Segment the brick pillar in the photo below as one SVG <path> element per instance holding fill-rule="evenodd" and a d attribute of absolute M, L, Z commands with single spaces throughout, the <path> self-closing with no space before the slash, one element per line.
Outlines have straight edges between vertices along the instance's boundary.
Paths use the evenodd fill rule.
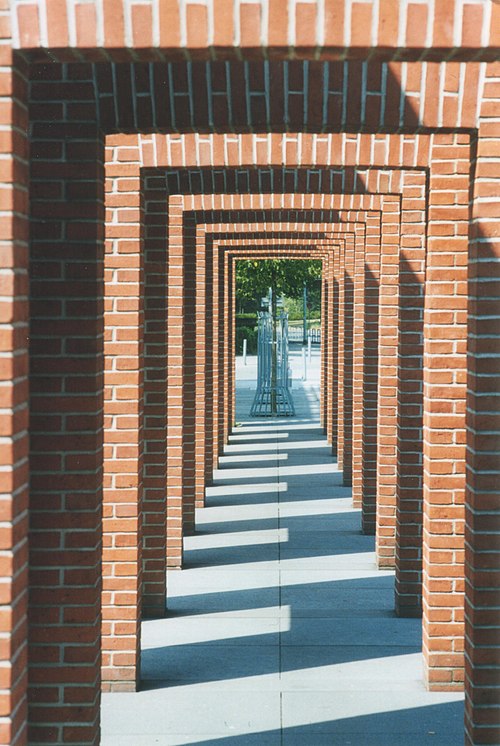
<path fill-rule="evenodd" d="M 331 339 L 327 341 L 326 332 L 327 324 L 330 323 L 331 316 L 330 299 L 331 287 L 329 274 L 330 268 L 330 260 L 328 256 L 322 260 L 322 267 L 321 308 L 321 355 L 320 378 L 320 425 L 326 433 L 326 428 L 328 405 L 328 393 L 326 373 L 331 352 L 329 345 L 331 346 Z"/>
<path fill-rule="evenodd" d="M 341 308 L 344 317 L 343 324 L 344 328 L 343 343 L 343 379 L 342 383 L 343 415 L 342 425 L 343 435 L 343 453 L 342 460 L 343 482 L 345 486 L 352 486 L 352 436 L 353 414 L 353 349 L 355 266 L 355 247 L 354 240 L 346 240 L 343 279 L 343 302 Z"/>
<path fill-rule="evenodd" d="M 106 176 L 107 189 L 106 200 L 105 294 L 104 345 L 105 365 L 103 498 L 102 681 L 104 691 L 136 691 L 140 669 L 140 631 L 142 575 L 143 417 L 143 385 L 144 289 L 143 256 L 139 233 L 143 215 L 140 209 L 125 208 L 123 195 L 111 192 L 114 148 L 108 144 Z M 122 240 L 125 231 L 128 237 Z"/>
<path fill-rule="evenodd" d="M 3 290 L 0 308 L 0 349 L 1 353 L 0 380 L 0 421 L 1 435 L 0 458 L 0 502 L 2 518 L 2 648 L 0 658 L 2 673 L 0 695 L 2 706 L 0 726 L 0 743 L 4 746 L 25 746 L 27 739 L 26 719 L 27 703 L 27 623 L 28 583 L 28 459 L 29 452 L 28 427 L 28 296 L 27 144 L 23 133 L 28 130 L 26 110 L 27 90 L 26 71 L 22 60 L 13 60 L 7 47 L 3 47 L 5 66 L 0 74 L 4 106 L 1 125 L 11 127 L 10 117 L 19 125 L 14 138 L 6 137 L 1 146 L 2 180 L 0 191 L 2 202 L 2 234 L 0 240 L 0 282 Z M 10 10 L 0 12 L 3 29 Z"/>
<path fill-rule="evenodd" d="M 222 357 L 223 384 L 222 407 L 222 416 L 220 426 L 220 445 L 222 451 L 227 443 L 229 426 L 230 406 L 230 374 L 232 346 L 231 341 L 232 317 L 232 300 L 231 277 L 231 268 L 224 251 L 222 251 L 223 260 L 224 284 L 224 311 L 223 318 L 224 340 L 224 345 Z"/>
<path fill-rule="evenodd" d="M 339 470 L 343 470 L 344 444 L 344 408 L 345 404 L 344 391 L 344 371 L 345 349 L 345 315 L 344 311 L 345 299 L 345 265 L 346 243 L 344 241 L 337 256 L 336 261 L 335 273 L 338 290 L 336 294 L 337 302 L 337 309 L 336 319 L 338 332 L 337 333 L 337 355 L 335 356 L 337 363 L 336 367 L 337 387 L 337 405 L 336 410 L 337 418 L 336 437 L 333 429 L 334 440 L 336 444 L 337 461 Z M 332 452 L 336 446 L 332 445 Z M 332 422 L 332 429 L 335 423 Z M 332 406 L 332 416 L 334 410 Z"/>
<path fill-rule="evenodd" d="M 336 431 L 334 425 L 336 419 L 337 385 L 334 374 L 336 353 L 334 348 L 335 340 L 334 326 L 336 298 L 335 294 L 334 253 L 339 251 L 339 245 L 345 239 L 338 239 L 337 243 L 329 246 L 325 271 L 328 277 L 328 305 L 324 331 L 322 326 L 321 335 L 321 353 L 323 353 L 323 346 L 327 347 L 328 353 L 325 368 L 325 385 L 326 415 L 325 420 L 327 436 L 332 450 L 336 452 Z"/>
<path fill-rule="evenodd" d="M 363 389 L 362 398 L 362 452 L 361 459 L 362 529 L 364 534 L 374 534 L 376 522 L 377 480 L 378 400 L 379 329 L 379 306 L 380 262 L 383 249 L 382 242 L 381 217 L 380 213 L 377 220 L 373 217 L 368 219 L 365 249 L 364 331 Z"/>
<path fill-rule="evenodd" d="M 143 197 L 144 313 L 144 423 L 142 551 L 143 565 L 143 616 L 164 616 L 166 603 L 166 559 L 167 555 L 166 538 L 167 509 L 166 498 L 166 454 L 167 440 L 165 436 L 167 424 L 167 280 L 168 247 L 165 240 L 168 230 L 168 213 L 165 195 L 164 178 L 157 176 L 144 176 L 141 187 Z"/>
<path fill-rule="evenodd" d="M 31 420 L 30 577 L 29 618 L 30 742 L 99 744 L 100 667 L 103 396 L 103 224 L 104 179 L 102 134 L 95 123 L 94 86 L 91 67 L 50 65 L 51 80 L 44 80 L 45 66 L 35 66 L 31 92 L 32 148 L 31 177 L 31 306 L 32 320 L 30 336 Z M 85 107 L 73 106 L 74 121 L 64 121 L 60 95 L 74 101 L 85 101 Z"/>
<path fill-rule="evenodd" d="M 466 332 L 468 237 L 468 193 L 454 182 L 454 188 L 450 189 L 439 179 L 442 175 L 463 177 L 463 185 L 467 186 L 469 175 L 469 158 L 468 135 L 433 135 L 429 192 L 429 217 L 424 328 L 424 473 L 423 490 L 424 506 L 423 529 L 423 650 L 426 681 L 430 689 L 460 689 L 463 681 L 463 537 L 465 477 L 464 473 Z"/>
<path fill-rule="evenodd" d="M 236 418 L 236 312 L 237 308 L 236 303 L 236 269 L 235 260 L 231 261 L 232 289 L 232 304 L 231 327 L 231 338 L 232 348 L 230 368 L 230 373 L 231 377 L 230 384 L 230 400 L 229 427 L 229 434 L 234 426 Z"/>
<path fill-rule="evenodd" d="M 218 311 L 218 318 L 217 341 L 215 349 L 216 364 L 218 371 L 217 375 L 218 389 L 218 399 L 216 425 L 216 453 L 217 457 L 222 455 L 224 447 L 224 428 L 225 388 L 225 361 L 226 349 L 225 328 L 227 308 L 227 300 L 226 296 L 227 280 L 225 276 L 224 253 L 218 250 L 217 271 Z"/>
<path fill-rule="evenodd" d="M 195 398 L 196 402 L 195 437 L 195 507 L 204 507 L 205 501 L 206 467 L 206 420 L 207 382 L 206 377 L 207 367 L 206 363 L 208 344 L 206 327 L 211 325 L 206 323 L 207 318 L 206 309 L 206 267 L 207 263 L 206 252 L 206 234 L 198 229 L 196 235 L 196 274 L 195 278 L 196 286 L 195 313 L 195 379 L 196 383 Z"/>
<path fill-rule="evenodd" d="M 222 383 L 221 368 L 221 357 L 224 344 L 224 338 L 222 325 L 223 313 L 223 283 L 220 276 L 222 263 L 221 255 L 219 251 L 213 250 L 212 273 L 213 297 L 213 332 L 212 347 L 213 353 L 212 357 L 213 385 L 213 415 L 212 419 L 213 449 L 213 467 L 218 468 L 218 459 L 220 454 L 219 443 L 219 431 L 220 411 L 222 404 L 221 387 Z"/>
<path fill-rule="evenodd" d="M 183 433 L 182 483 L 183 527 L 184 535 L 193 534 L 195 527 L 195 497 L 196 395 L 196 273 L 197 266 L 196 243 L 196 222 L 191 213 L 184 217 L 183 233 L 184 247 L 184 274 L 183 295 L 182 299 L 184 323 L 183 328 L 183 390 L 182 399 Z"/>
<path fill-rule="evenodd" d="M 213 316 L 214 312 L 213 250 L 213 240 L 207 235 L 205 242 L 205 274 L 206 278 L 205 291 L 205 407 L 205 484 L 210 484 L 213 478 L 214 456 L 214 398 L 215 394 L 214 379 L 214 350 L 213 346 L 214 334 Z"/>
<path fill-rule="evenodd" d="M 360 508 L 362 504 L 362 472 L 363 410 L 364 365 L 365 327 L 365 257 L 366 235 L 366 223 L 357 225 L 355 237 L 353 265 L 353 322 L 352 349 L 351 440 L 351 467 L 352 499 L 354 508 Z M 365 215 L 365 221 L 369 217 Z"/>
<path fill-rule="evenodd" d="M 235 309 L 236 291 L 234 273 L 234 260 L 228 258 L 226 262 L 227 284 L 227 299 L 228 303 L 227 318 L 226 377 L 226 397 L 224 433 L 224 444 L 228 443 L 228 438 L 234 423 L 234 397 L 235 393 L 234 388 L 235 362 Z"/>
<path fill-rule="evenodd" d="M 341 350 L 340 342 L 341 340 L 341 324 L 342 316 L 340 313 L 341 291 L 340 272 L 341 255 L 344 251 L 345 240 L 335 245 L 332 257 L 332 283 L 330 297 L 332 321 L 331 349 L 332 353 L 331 366 L 331 406 L 329 403 L 329 409 L 332 419 L 332 454 L 338 458 L 341 452 L 338 447 L 340 433 L 339 428 L 340 407 L 339 386 L 339 381 Z"/>
<path fill-rule="evenodd" d="M 339 311 L 336 305 L 334 266 L 334 254 L 339 251 L 338 244 L 329 245 L 328 259 L 324 270 L 327 274 L 328 305 L 322 328 L 321 352 L 326 349 L 326 358 L 324 362 L 324 372 L 325 390 L 322 394 L 325 400 L 325 427 L 328 444 L 332 446 L 332 452 L 336 450 L 337 433 L 335 428 L 337 399 L 338 394 L 337 387 L 337 379 L 335 373 L 337 364 L 334 346 L 334 323 L 335 313 Z M 345 239 L 339 239 L 339 243 L 343 243 Z"/>
<path fill-rule="evenodd" d="M 401 616 L 420 616 L 422 604 L 421 597 L 422 575 L 422 493 L 423 471 L 422 464 L 423 328 L 424 295 L 426 252 L 426 191 L 425 175 L 409 171 L 404 173 L 404 188 L 402 200 L 402 223 L 399 280 L 398 386 L 396 511 L 395 598 L 396 613 Z M 442 176 L 441 181 L 453 189 L 463 187 L 463 176 Z M 406 215 L 410 221 L 405 226 Z M 446 378 L 453 373 L 444 373 Z"/>
<path fill-rule="evenodd" d="M 183 202 L 183 198 L 178 196 L 168 198 L 169 215 L 168 219 L 167 320 L 167 432 L 167 465 L 166 478 L 167 500 L 167 566 L 173 568 L 181 568 L 183 557 L 183 441 L 183 347 L 184 307 L 183 302 L 184 286 Z"/>
<path fill-rule="evenodd" d="M 500 340 L 499 327 L 499 285 L 500 249 L 499 212 L 498 208 L 500 135 L 498 124 L 498 101 L 500 97 L 500 67 L 498 63 L 488 65 L 483 96 L 490 101 L 484 103 L 477 146 L 471 236 L 469 247 L 470 270 L 469 281 L 469 333 L 468 352 L 466 515 L 465 540 L 465 639 L 466 745 L 500 743 L 500 681 L 498 647 L 500 638 L 499 547 L 499 527 L 498 488 L 500 477 L 498 449 L 500 444 L 499 377 Z"/>
<path fill-rule="evenodd" d="M 383 568 L 393 568 L 395 561 L 396 488 L 397 463 L 396 458 L 397 403 L 398 318 L 398 285 L 400 230 L 400 214 L 399 199 L 394 204 L 385 208 L 382 223 L 379 307 L 379 355 L 378 378 L 378 427 L 377 460 L 376 517 L 376 552 L 378 567 Z M 373 503 L 370 503 L 363 522 L 364 530 L 368 533 L 373 533 Z"/>

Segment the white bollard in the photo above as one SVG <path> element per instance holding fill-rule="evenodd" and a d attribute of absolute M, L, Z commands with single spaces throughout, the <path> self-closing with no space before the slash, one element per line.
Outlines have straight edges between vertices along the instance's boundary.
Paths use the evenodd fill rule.
<path fill-rule="evenodd" d="M 311 364 L 312 356 L 312 343 L 311 336 L 309 336 L 308 339 L 308 360 L 309 364 Z"/>
<path fill-rule="evenodd" d="M 246 367 L 247 364 L 247 338 L 243 339 L 243 363 Z"/>
<path fill-rule="evenodd" d="M 302 380 L 306 381 L 307 379 L 307 363 L 306 348 L 302 346 L 302 351 L 303 371 L 303 375 Z"/>

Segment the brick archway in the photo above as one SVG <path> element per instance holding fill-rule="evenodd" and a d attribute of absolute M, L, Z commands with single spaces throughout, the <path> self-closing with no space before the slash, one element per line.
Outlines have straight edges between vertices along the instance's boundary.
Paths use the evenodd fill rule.
<path fill-rule="evenodd" d="M 430 517 L 424 531 L 424 574 L 435 570 L 435 546 L 447 532 L 435 514 L 447 504 L 447 519 L 460 528 L 465 462 L 467 466 L 466 557 L 467 738 L 471 744 L 499 733 L 493 708 L 483 707 L 478 648 L 490 656 L 487 589 L 496 586 L 496 534 L 483 531 L 491 520 L 496 450 L 483 435 L 484 421 L 496 433 L 497 402 L 485 393 L 497 389 L 497 211 L 498 175 L 493 160 L 498 157 L 498 42 L 500 9 L 497 3 L 390 3 L 377 14 L 374 3 L 344 2 L 323 18 L 321 4 L 294 3 L 268 14 L 264 4 L 173 4 L 166 13 L 155 3 L 143 3 L 85 4 L 13 2 L 1 12 L 5 59 L 3 123 L 8 133 L 2 146 L 5 164 L 3 329 L 5 344 L 3 435 L 5 439 L 6 607 L 10 636 L 6 651 L 6 713 L 1 738 L 15 745 L 26 742 L 26 610 L 29 587 L 31 626 L 31 681 L 40 696 L 31 706 L 31 742 L 78 740 L 82 743 L 97 742 L 102 466 L 102 357 L 104 161 L 103 132 L 199 132 L 259 130 L 336 131 L 325 139 L 328 148 L 338 136 L 357 162 L 365 160 L 356 132 L 391 132 L 392 164 L 400 167 L 415 131 L 430 137 L 428 223 L 424 362 L 424 501 Z M 27 400 L 27 275 L 31 275 L 31 400 Z M 467 453 L 464 461 L 465 337 L 468 329 Z M 461 640 L 459 606 L 450 605 L 444 623 Z M 398 447 L 406 467 L 410 462 L 405 420 L 400 418 Z M 399 350 L 411 344 L 411 302 L 408 295 L 407 337 L 400 337 Z M 462 549 L 459 544 L 439 569 L 448 580 L 449 559 L 454 563 Z M 26 138 L 29 103 L 31 179 L 28 183 Z M 57 650 L 55 665 L 43 632 L 47 625 Z M 403 467 L 394 479 L 401 489 L 411 491 Z M 28 506 L 30 513 L 31 577 L 28 585 Z M 471 133 L 473 148 L 465 158 L 460 151 Z M 31 218 L 31 263 L 28 269 L 28 213 Z M 453 669 L 458 652 L 455 641 L 448 655 Z M 83 654 L 73 644 L 84 628 Z M 71 690 L 80 682 L 81 698 L 75 704 Z M 424 610 L 430 623 L 435 609 L 429 603 Z M 404 274 L 409 279 L 413 261 L 410 255 Z M 428 652 L 431 669 L 440 655 Z M 32 448 L 28 450 L 28 409 Z M 453 270 L 454 283 L 442 278 Z M 451 582 L 451 597 L 461 591 Z M 74 681 L 66 681 L 69 664 Z M 399 395 L 412 399 L 410 388 Z M 169 100 L 160 94 L 169 86 Z M 467 291 L 469 324 L 465 318 Z"/>

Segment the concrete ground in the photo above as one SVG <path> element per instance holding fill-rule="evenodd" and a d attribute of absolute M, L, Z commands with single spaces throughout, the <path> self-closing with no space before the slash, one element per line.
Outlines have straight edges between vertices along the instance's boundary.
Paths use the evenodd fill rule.
<path fill-rule="evenodd" d="M 349 489 L 345 488 L 318 423 L 318 377 L 312 375 L 317 354 L 307 381 L 292 384 L 297 417 L 283 420 L 251 420 L 248 415 L 253 395 L 248 366 L 238 362 L 237 424 L 207 497 L 207 507 L 197 513 L 198 533 L 186 540 L 186 570 L 168 573 L 168 617 L 143 623 L 142 689 L 139 693 L 107 694 L 103 696 L 103 746 L 135 746 L 196 744 L 299 746 L 404 746 L 425 744 L 456 746 L 463 743 L 463 696 L 457 693 L 427 693 L 422 682 L 420 621 L 394 617 L 393 574 L 375 569 L 373 537 L 361 535 L 359 512 L 352 509 Z"/>

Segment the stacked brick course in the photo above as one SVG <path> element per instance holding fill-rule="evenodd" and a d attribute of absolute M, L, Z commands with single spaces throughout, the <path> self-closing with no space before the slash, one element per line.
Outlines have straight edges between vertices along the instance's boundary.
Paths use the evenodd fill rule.
<path fill-rule="evenodd" d="M 363 531 L 376 534 L 378 565 L 396 568 L 396 609 L 400 615 L 423 615 L 425 680 L 432 689 L 465 687 L 467 744 L 500 742 L 498 637 L 500 621 L 498 557 L 499 317 L 500 3 L 489 0 L 341 0 L 334 2 L 96 0 L 14 0 L 0 2 L 1 106 L 1 425 L 2 587 L 0 744 L 99 743 L 99 690 L 137 687 L 141 614 L 165 614 L 165 567 L 182 564 L 182 536 L 194 529 L 194 514 L 231 424 L 234 392 L 232 307 L 236 256 L 281 255 L 281 237 L 294 240 L 294 256 L 322 256 L 328 301 L 324 305 L 323 424 L 362 514 Z"/>

